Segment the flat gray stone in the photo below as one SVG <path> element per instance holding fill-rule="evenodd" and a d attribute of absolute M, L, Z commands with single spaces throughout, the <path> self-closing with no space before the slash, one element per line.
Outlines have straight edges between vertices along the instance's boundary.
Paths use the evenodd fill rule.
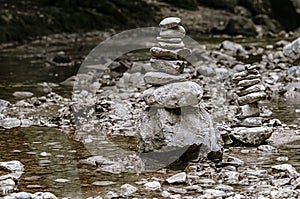
<path fill-rule="evenodd" d="M 236 82 L 243 80 L 259 79 L 261 78 L 261 75 L 259 74 L 250 74 L 246 71 L 242 71 L 242 72 L 234 74 L 232 78 L 233 81 Z"/>
<path fill-rule="evenodd" d="M 234 127 L 231 135 L 237 140 L 247 145 L 253 146 L 257 146 L 267 139 L 272 135 L 272 129 L 268 127 Z"/>
<path fill-rule="evenodd" d="M 160 42 L 159 42 L 158 43 L 161 48 L 163 48 L 172 50 L 175 49 L 180 49 L 184 48 L 184 44 L 183 42 L 177 43 Z"/>
<path fill-rule="evenodd" d="M 262 126 L 262 117 L 248 117 L 244 119 L 239 121 L 238 124 L 240 126 L 251 127 L 255 127 Z"/>
<path fill-rule="evenodd" d="M 257 84 L 261 82 L 261 80 L 257 78 L 258 79 L 253 79 L 247 80 L 249 79 L 239 81 L 237 84 L 238 87 L 246 87 L 251 86 Z"/>
<path fill-rule="evenodd" d="M 237 93 L 239 96 L 243 96 L 249 94 L 249 93 L 260 92 L 265 91 L 265 86 L 261 84 L 257 84 L 252 86 L 251 86 L 245 89 L 240 89 L 242 90 L 237 91 Z"/>
<path fill-rule="evenodd" d="M 160 72 L 162 72 L 174 75 L 178 75 L 182 73 L 186 64 L 186 62 L 185 61 L 177 60 L 169 60 L 159 59 L 151 58 L 150 61 L 151 67 Z"/>
<path fill-rule="evenodd" d="M 139 189 L 129 184 L 124 184 L 120 187 L 122 195 L 125 196 L 129 196 L 138 190 Z"/>
<path fill-rule="evenodd" d="M 241 106 L 238 107 L 238 111 L 237 118 L 242 119 L 248 117 L 250 117 L 259 116 L 260 112 L 260 110 L 257 103 L 251 103 L 253 104 L 248 104 Z"/>
<path fill-rule="evenodd" d="M 9 106 L 10 102 L 2 99 L 0 99 L 0 113 L 4 112 L 8 106 Z"/>
<path fill-rule="evenodd" d="M 184 82 L 178 82 L 169 84 L 156 88 L 150 88 L 144 91 L 143 96 L 144 99 L 149 106 L 161 107 L 172 108 L 178 108 L 186 106 L 190 106 L 197 105 L 200 101 L 202 97 L 203 93 L 203 90 L 201 86 L 194 82 L 188 81 Z"/>
<path fill-rule="evenodd" d="M 185 27 L 178 25 L 180 26 L 177 26 L 171 29 L 162 29 L 160 32 L 159 36 L 165 38 L 181 38 L 185 37 L 186 32 L 184 28 Z"/>
<path fill-rule="evenodd" d="M 168 17 L 164 19 L 159 23 L 159 25 L 160 27 L 166 29 L 175 27 L 179 25 L 181 21 L 181 19 L 177 17 Z"/>
<path fill-rule="evenodd" d="M 185 172 L 180 172 L 182 173 L 178 173 L 166 179 L 166 180 L 169 184 L 180 183 L 184 183 L 186 181 L 187 175 Z"/>
<path fill-rule="evenodd" d="M 188 74 L 172 75 L 166 73 L 160 72 L 149 72 L 145 74 L 144 79 L 145 83 L 153 85 L 163 85 L 168 84 L 174 82 L 179 82 L 187 80 L 189 76 Z"/>
<path fill-rule="evenodd" d="M 32 92 L 24 91 L 17 91 L 13 93 L 13 96 L 19 98 L 28 98 L 33 96 L 34 94 Z"/>
<path fill-rule="evenodd" d="M 181 43 L 182 41 L 182 39 L 180 38 L 166 38 L 158 37 L 156 38 L 158 42 L 162 42 L 173 43 Z"/>
<path fill-rule="evenodd" d="M 150 50 L 150 52 L 152 56 L 160 58 L 165 57 L 173 59 L 178 59 L 178 54 L 176 50 L 170 50 L 158 47 L 152 47 Z"/>
<path fill-rule="evenodd" d="M 253 103 L 258 101 L 265 97 L 267 95 L 263 92 L 254 92 L 256 93 L 251 93 L 244 96 L 238 97 L 238 100 L 237 98 L 239 105 L 243 105 Z"/>

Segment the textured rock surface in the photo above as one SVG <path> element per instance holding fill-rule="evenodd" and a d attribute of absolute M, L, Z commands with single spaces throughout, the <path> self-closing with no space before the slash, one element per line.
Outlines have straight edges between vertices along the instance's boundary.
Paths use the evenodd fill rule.
<path fill-rule="evenodd" d="M 218 132 L 214 127 L 211 119 L 208 113 L 201 107 L 183 107 L 185 108 L 174 109 L 154 108 L 150 108 L 149 111 L 144 114 L 140 121 L 139 129 L 138 133 L 139 137 L 138 147 L 138 151 L 143 153 L 152 152 L 167 152 L 174 151 L 174 155 L 178 158 L 183 155 L 187 157 L 188 160 L 197 160 L 208 157 L 214 160 L 220 160 L 222 157 L 222 140 Z M 193 153 L 184 154 L 191 145 L 195 147 Z M 164 156 L 163 161 L 167 162 L 170 155 Z M 179 151 L 178 149 L 183 149 L 183 151 Z"/>
<path fill-rule="evenodd" d="M 183 72 L 184 67 L 186 63 L 184 61 L 178 60 L 169 60 L 157 59 L 153 58 L 151 59 L 150 60 L 151 66 L 158 71 L 170 74 L 177 75 Z"/>
<path fill-rule="evenodd" d="M 232 134 L 235 139 L 247 145 L 250 145 L 255 146 L 259 145 L 264 141 L 270 137 L 272 133 L 272 129 L 268 127 L 253 127 L 249 128 L 245 127 L 237 127 L 233 129 L 233 133 Z"/>
<path fill-rule="evenodd" d="M 144 79 L 145 83 L 153 85 L 164 85 L 173 82 L 178 82 L 186 80 L 189 76 L 188 74 L 175 75 L 171 75 L 166 73 L 160 72 L 149 72 L 145 74 Z"/>
<path fill-rule="evenodd" d="M 166 85 L 156 88 L 150 88 L 145 91 L 144 90 L 143 97 L 144 99 L 148 105 L 158 107 L 177 108 L 187 106 L 191 106 L 195 105 L 199 103 L 202 97 L 203 92 L 202 88 L 198 84 L 193 82 L 188 81 L 186 82 L 178 82 Z"/>

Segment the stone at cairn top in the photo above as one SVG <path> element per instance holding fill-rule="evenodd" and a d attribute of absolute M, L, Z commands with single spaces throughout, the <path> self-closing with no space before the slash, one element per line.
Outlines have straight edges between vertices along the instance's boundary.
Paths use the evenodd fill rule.
<path fill-rule="evenodd" d="M 162 28 L 167 29 L 175 27 L 179 25 L 181 21 L 181 19 L 177 17 L 169 17 L 164 19 L 160 22 L 159 26 Z"/>

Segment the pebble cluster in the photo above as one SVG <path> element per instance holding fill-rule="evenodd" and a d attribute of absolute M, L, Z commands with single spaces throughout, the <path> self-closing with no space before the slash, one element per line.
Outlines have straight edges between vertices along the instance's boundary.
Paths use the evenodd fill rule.
<path fill-rule="evenodd" d="M 236 115 L 235 121 L 236 123 L 234 129 L 233 136 L 238 140 L 250 145 L 258 145 L 271 136 L 271 132 L 269 128 L 263 126 L 263 119 L 260 115 L 260 109 L 258 103 L 260 100 L 266 96 L 265 92 L 265 86 L 261 84 L 261 76 L 255 65 L 246 65 L 245 70 L 234 74 L 232 78 L 233 81 L 237 87 L 236 91 L 237 97 L 238 111 Z M 256 135 L 256 139 L 249 139 L 249 134 Z"/>
<path fill-rule="evenodd" d="M 144 77 L 145 83 L 153 85 L 142 94 L 146 102 L 150 106 L 173 108 L 179 108 L 185 106 L 192 106 L 198 104 L 202 96 L 202 88 L 197 84 L 187 80 L 189 76 L 183 73 L 186 62 L 181 58 L 185 58 L 191 54 L 191 50 L 183 46 L 185 46 L 182 40 L 185 36 L 186 32 L 183 26 L 180 25 L 181 19 L 176 17 L 169 17 L 162 20 L 159 25 L 161 29 L 159 35 L 157 38 L 159 47 L 152 47 L 150 50 L 152 57 L 150 61 L 152 68 L 156 71 L 152 72 L 147 72 Z"/>

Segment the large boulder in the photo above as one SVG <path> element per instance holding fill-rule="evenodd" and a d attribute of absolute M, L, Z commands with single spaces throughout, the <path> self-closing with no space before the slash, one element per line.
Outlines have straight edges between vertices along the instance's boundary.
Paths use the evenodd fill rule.
<path fill-rule="evenodd" d="M 215 161 L 219 161 L 222 159 L 223 143 L 220 134 L 214 127 L 210 116 L 205 109 L 200 106 L 190 107 L 187 107 L 172 109 L 159 108 L 153 107 L 144 113 L 139 122 L 138 129 L 138 135 L 139 139 L 138 144 L 138 151 L 142 153 L 142 157 L 155 157 L 154 159 L 158 161 L 161 160 L 166 165 L 170 164 L 174 161 L 180 159 L 185 162 L 192 161 L 199 161 L 207 158 Z"/>

